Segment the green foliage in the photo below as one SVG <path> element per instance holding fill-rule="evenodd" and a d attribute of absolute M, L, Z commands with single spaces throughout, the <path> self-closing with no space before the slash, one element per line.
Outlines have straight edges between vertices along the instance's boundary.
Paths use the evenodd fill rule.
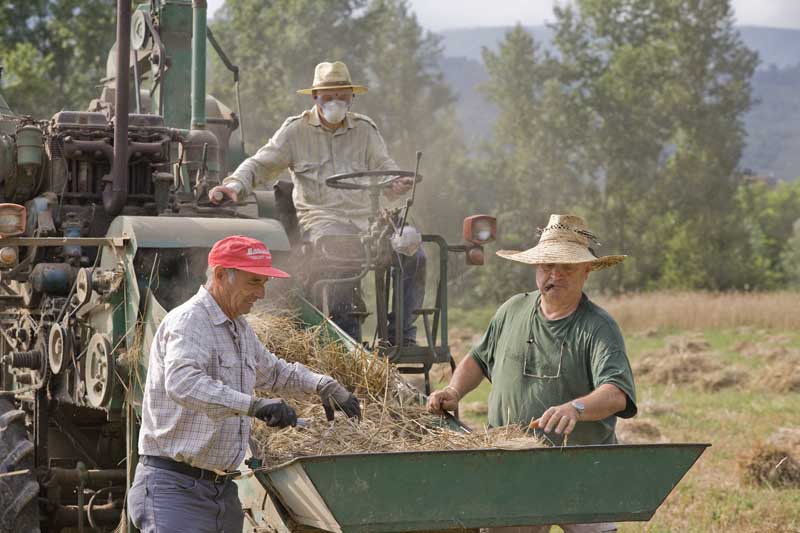
<path fill-rule="evenodd" d="M 593 275 L 593 286 L 614 290 L 661 287 L 722 289 L 742 287 L 753 281 L 744 221 L 737 204 L 738 164 L 744 142 L 742 118 L 751 105 L 750 81 L 757 63 L 757 55 L 745 47 L 735 29 L 729 0 L 686 2 L 678 0 L 581 0 L 555 8 L 553 54 L 540 53 L 522 26 L 509 31 L 496 54 L 484 50 L 484 60 L 490 79 L 488 96 L 499 109 L 495 141 L 488 151 L 487 163 L 500 183 L 493 193 L 503 232 L 503 245 L 530 247 L 535 241 L 535 227 L 545 225 L 548 213 L 569 212 L 584 214 L 604 244 L 600 253 L 627 253 L 633 257 L 623 266 Z M 516 268 L 517 275 L 507 279 L 518 288 L 530 285 L 531 272 Z M 515 270 L 505 264 L 492 270 Z"/>
<path fill-rule="evenodd" d="M 787 282 L 793 287 L 800 287 L 800 219 L 794 222 L 791 235 L 787 241 L 781 253 L 781 261 Z"/>
<path fill-rule="evenodd" d="M 764 183 L 755 182 L 742 185 L 737 192 L 736 198 L 743 225 L 746 231 L 750 270 L 748 280 L 751 288 L 764 290 L 780 288 L 785 282 L 793 280 L 793 273 L 793 227 L 800 216 L 800 182 L 785 182 L 772 187 Z"/>
<path fill-rule="evenodd" d="M 97 84 L 104 75 L 107 53 L 115 39 L 115 9 L 113 0 L 10 0 L 0 12 L 0 57 L 4 67 L 3 88 L 6 99 L 14 112 L 45 118 L 62 109 L 84 109 L 98 92 Z"/>

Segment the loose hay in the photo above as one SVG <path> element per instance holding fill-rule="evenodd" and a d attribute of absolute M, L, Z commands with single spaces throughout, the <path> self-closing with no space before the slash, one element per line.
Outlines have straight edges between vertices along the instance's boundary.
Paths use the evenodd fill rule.
<path fill-rule="evenodd" d="M 619 419 L 617 423 L 615 432 L 620 443 L 625 444 L 635 444 L 658 443 L 668 442 L 662 434 L 655 422 L 641 419 Z"/>
<path fill-rule="evenodd" d="M 634 375 L 640 380 L 665 385 L 693 385 L 705 390 L 715 391 L 742 384 L 748 380 L 748 376 L 743 372 L 736 369 L 727 368 L 712 358 L 712 354 L 705 352 L 674 352 L 674 348 L 645 355 L 634 367 Z"/>
<path fill-rule="evenodd" d="M 800 427 L 795 428 L 781 427 L 776 430 L 767 440 L 768 444 L 772 445 L 779 448 L 783 448 L 791 450 L 793 454 L 800 458 Z"/>
<path fill-rule="evenodd" d="M 309 427 L 275 429 L 255 421 L 253 435 L 267 464 L 276 465 L 300 456 L 404 451 L 423 451 L 486 448 L 529 448 L 543 445 L 540 440 L 529 435 L 523 428 L 511 426 L 468 433 L 455 432 L 447 428 L 441 417 L 427 413 L 420 402 L 422 396 L 403 380 L 394 366 L 385 358 L 375 357 L 364 349 L 349 350 L 329 336 L 323 327 L 303 329 L 294 317 L 263 313 L 249 316 L 249 321 L 256 334 L 269 350 L 288 361 L 301 363 L 316 371 L 333 377 L 362 400 L 362 420 L 357 423 L 338 413 L 332 424 L 326 420 L 318 398 L 299 397 L 287 398 L 300 417 L 309 420 Z"/>
<path fill-rule="evenodd" d="M 350 391 L 359 396 L 383 397 L 387 391 L 397 392 L 400 382 L 398 373 L 386 358 L 377 358 L 361 348 L 351 351 L 331 338 L 323 327 L 301 328 L 296 317 L 262 313 L 248 316 L 248 321 L 258 337 L 270 351 L 291 362 L 298 362 L 317 372 L 332 376 Z"/>
<path fill-rule="evenodd" d="M 778 361 L 767 366 L 761 371 L 756 383 L 762 388 L 769 391 L 781 393 L 795 393 L 800 392 L 800 367 L 797 362 L 791 361 Z"/>
<path fill-rule="evenodd" d="M 758 445 L 748 453 L 739 458 L 739 464 L 743 481 L 748 484 L 768 486 L 774 488 L 800 488 L 800 464 L 796 458 L 786 450 L 770 445 Z"/>
<path fill-rule="evenodd" d="M 411 451 L 423 451 L 492 448 L 514 449 L 539 447 L 543 445 L 538 439 L 528 435 L 521 427 L 513 426 L 478 431 L 468 434 L 453 431 L 443 426 L 443 418 L 426 412 L 422 406 L 411 406 L 397 407 L 371 402 L 365 403 L 360 423 L 338 415 L 332 423 L 327 422 L 318 401 L 290 401 L 297 410 L 299 416 L 310 421 L 309 427 L 276 429 L 259 422 L 254 428 L 253 434 L 261 446 L 261 455 L 268 465 L 277 465 L 297 457 L 319 455 Z"/>

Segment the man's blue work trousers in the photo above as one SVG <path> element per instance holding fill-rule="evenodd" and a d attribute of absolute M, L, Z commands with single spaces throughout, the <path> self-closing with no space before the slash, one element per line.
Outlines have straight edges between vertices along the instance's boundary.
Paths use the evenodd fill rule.
<path fill-rule="evenodd" d="M 133 524 L 143 533 L 242 533 L 244 514 L 238 495 L 238 487 L 231 479 L 221 483 L 200 479 L 184 474 L 141 464 L 138 464 L 133 485 L 127 495 L 127 507 L 129 516 Z"/>

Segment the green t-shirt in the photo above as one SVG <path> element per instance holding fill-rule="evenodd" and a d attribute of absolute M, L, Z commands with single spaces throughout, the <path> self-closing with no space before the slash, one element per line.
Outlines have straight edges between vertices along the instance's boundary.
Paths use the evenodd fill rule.
<path fill-rule="evenodd" d="M 576 311 L 569 316 L 558 320 L 546 320 L 539 310 L 540 293 L 536 291 L 513 296 L 498 309 L 481 341 L 470 353 L 492 384 L 488 409 L 488 423 L 495 427 L 511 424 L 528 424 L 532 419 L 540 417 L 546 409 L 585 396 L 604 383 L 614 384 L 627 395 L 627 405 L 623 411 L 600 421 L 578 423 L 567 441 L 569 445 L 616 444 L 615 429 L 616 417 L 629 418 L 636 414 L 634 380 L 620 329 L 608 313 L 594 304 L 584 294 Z M 562 443 L 562 437 L 553 433 L 546 435 L 556 446 Z"/>

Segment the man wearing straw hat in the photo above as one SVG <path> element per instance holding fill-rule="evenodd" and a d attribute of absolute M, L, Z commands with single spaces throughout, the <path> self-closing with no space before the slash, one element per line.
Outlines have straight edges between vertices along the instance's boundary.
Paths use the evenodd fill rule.
<path fill-rule="evenodd" d="M 233 478 L 248 446 L 252 417 L 263 421 L 270 427 L 284 427 L 297 425 L 297 413 L 282 400 L 254 396 L 254 391 L 317 393 L 328 408 L 341 409 L 348 417 L 360 417 L 360 406 L 357 398 L 331 377 L 315 373 L 299 363 L 288 363 L 269 352 L 260 342 L 244 317 L 256 301 L 264 297 L 264 286 L 270 278 L 287 278 L 288 274 L 272 266 L 271 254 L 262 242 L 249 237 L 231 236 L 216 243 L 208 255 L 208 281 L 191 299 L 169 312 L 159 326 L 153 340 L 142 402 L 142 418 L 138 447 L 140 459 L 128 498 L 128 512 L 133 523 L 143 533 L 165 532 L 242 532 L 244 515 Z"/>
<path fill-rule="evenodd" d="M 455 410 L 460 399 L 487 378 L 492 384 L 489 400 L 488 423 L 495 427 L 511 424 L 529 425 L 555 445 L 615 444 L 616 417 L 631 418 L 637 413 L 633 376 L 620 329 L 609 314 L 588 299 L 582 290 L 590 272 L 610 267 L 623 261 L 626 256 L 616 255 L 598 257 L 592 247 L 599 243 L 580 217 L 567 215 L 552 215 L 536 247 L 523 251 L 497 251 L 500 257 L 535 266 L 536 291 L 519 294 L 506 301 L 497 311 L 482 339 L 459 364 L 449 384 L 429 397 L 428 409 L 432 411 Z M 566 532 L 593 532 L 616 531 L 615 524 L 562 525 Z M 531 533 L 549 531 L 550 526 L 491 528 L 490 533 Z"/>
<path fill-rule="evenodd" d="M 342 61 L 320 63 L 316 67 L 312 86 L 296 92 L 312 97 L 313 106 L 299 115 L 289 117 L 268 142 L 253 156 L 244 161 L 221 185 L 213 188 L 208 195 L 213 204 L 218 192 L 234 202 L 251 192 L 257 182 L 272 181 L 288 168 L 294 185 L 293 198 L 299 224 L 305 238 L 314 242 L 321 236 L 358 234 L 368 227 L 369 198 L 365 191 L 338 190 L 326 186 L 324 179 L 336 174 L 369 170 L 395 170 L 399 167 L 388 155 L 386 145 L 375 123 L 367 116 L 349 111 L 357 94 L 367 93 L 367 87 L 353 83 L 346 65 Z M 417 337 L 413 311 L 421 307 L 424 294 L 425 272 L 425 257 L 420 246 L 395 260 L 404 277 L 405 341 L 412 342 Z M 360 337 L 360 322 L 352 316 L 354 285 L 336 284 L 329 295 L 334 321 L 354 338 Z M 384 194 L 392 200 L 409 191 L 413 183 L 413 178 L 404 178 L 393 182 Z"/>

